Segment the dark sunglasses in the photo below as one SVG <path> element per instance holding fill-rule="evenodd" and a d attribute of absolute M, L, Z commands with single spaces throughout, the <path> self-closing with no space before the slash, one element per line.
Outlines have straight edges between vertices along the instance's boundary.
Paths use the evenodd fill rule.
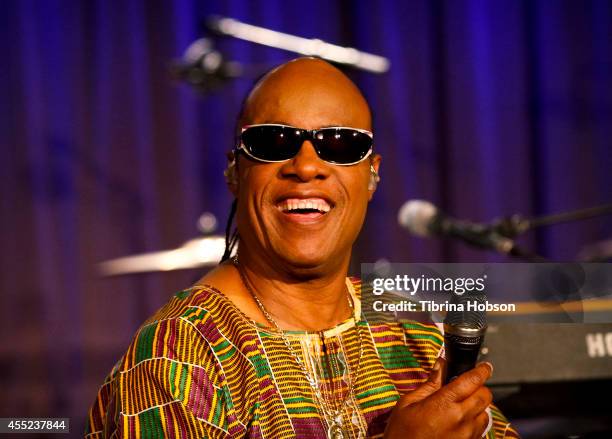
<path fill-rule="evenodd" d="M 238 151 L 243 150 L 247 156 L 258 161 L 265 162 L 281 162 L 295 157 L 306 140 L 310 141 L 319 157 L 326 162 L 338 165 L 352 165 L 361 162 L 371 154 L 373 149 L 373 134 L 367 130 L 345 127 L 329 127 L 313 130 L 308 130 L 280 124 L 258 124 L 243 127 L 239 138 Z"/>

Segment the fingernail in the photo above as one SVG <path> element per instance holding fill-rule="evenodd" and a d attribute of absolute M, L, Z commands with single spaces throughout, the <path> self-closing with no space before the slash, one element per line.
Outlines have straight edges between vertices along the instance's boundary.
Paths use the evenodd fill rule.
<path fill-rule="evenodd" d="M 433 371 L 437 371 L 440 370 L 441 366 L 439 358 L 438 361 L 437 359 L 433 366 Z"/>
<path fill-rule="evenodd" d="M 493 363 L 491 363 L 487 361 L 479 363 L 482 364 L 484 364 L 488 366 L 490 369 L 490 376 L 494 375 L 493 374 L 494 368 L 492 364 Z"/>

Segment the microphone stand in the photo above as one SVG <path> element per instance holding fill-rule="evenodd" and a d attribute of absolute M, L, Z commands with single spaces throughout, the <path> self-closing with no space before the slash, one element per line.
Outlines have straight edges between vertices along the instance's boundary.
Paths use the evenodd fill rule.
<path fill-rule="evenodd" d="M 531 229 L 546 226 L 576 221 L 612 214 L 612 203 L 603 205 L 582 209 L 527 219 L 517 215 L 501 218 L 493 223 L 492 229 L 501 235 L 509 238 L 513 238 Z"/>
<path fill-rule="evenodd" d="M 612 203 L 598 206 L 566 212 L 527 219 L 517 215 L 502 218 L 494 222 L 490 229 L 492 233 L 496 234 L 504 244 L 503 246 L 496 246 L 495 249 L 501 253 L 531 262 L 550 262 L 549 260 L 516 244 L 513 238 L 534 228 L 582 220 L 605 215 L 612 214 Z"/>
<path fill-rule="evenodd" d="M 168 69 L 174 79 L 188 83 L 200 92 L 208 93 L 217 89 L 226 82 L 242 76 L 258 76 L 272 65 L 243 64 L 226 60 L 220 50 L 215 47 L 217 37 L 229 37 L 307 56 L 315 56 L 336 64 L 376 74 L 386 73 L 390 68 L 390 60 L 385 57 L 365 52 L 352 47 L 345 47 L 332 44 L 316 38 L 305 38 L 242 22 L 228 17 L 210 16 L 204 21 L 205 30 L 212 34 L 211 37 L 201 38 L 191 43 L 181 58 L 172 62 Z"/>
<path fill-rule="evenodd" d="M 310 39 L 269 29 L 263 27 L 251 25 L 229 17 L 209 16 L 205 23 L 208 29 L 218 35 L 227 36 L 251 42 L 256 44 L 263 45 L 308 56 L 315 56 L 331 62 L 378 74 L 386 73 L 390 67 L 390 60 L 385 57 L 369 53 L 350 47 L 345 47 L 328 43 L 319 39 L 314 38 Z"/>

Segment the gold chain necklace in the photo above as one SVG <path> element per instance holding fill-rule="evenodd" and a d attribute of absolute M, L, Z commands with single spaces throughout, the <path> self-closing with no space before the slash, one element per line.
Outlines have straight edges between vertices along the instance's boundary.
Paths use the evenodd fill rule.
<path fill-rule="evenodd" d="M 348 354 L 346 357 L 347 362 L 346 366 L 350 383 L 350 386 L 346 396 L 337 409 L 330 408 L 322 393 L 317 383 L 316 379 L 311 376 L 303 362 L 299 357 L 292 346 L 285 333 L 266 309 L 254 290 L 242 266 L 238 261 L 238 256 L 234 256 L 231 261 L 238 270 L 242 282 L 251 295 L 266 318 L 276 329 L 290 354 L 294 359 L 311 387 L 316 397 L 320 402 L 320 407 L 323 412 L 323 416 L 328 427 L 327 434 L 328 439 L 343 439 L 348 438 L 348 434 L 343 427 L 342 411 L 353 393 L 356 379 L 359 373 L 363 351 L 362 337 L 357 324 L 354 314 L 354 306 L 347 290 L 347 297 L 352 313 L 355 328 L 359 338 L 359 354 L 357 367 L 355 373 L 355 377 L 351 377 L 349 365 Z M 340 374 L 334 364 L 334 373 Z M 330 377 L 330 382 L 333 383 L 333 377 Z M 339 384 L 340 392 L 343 385 Z"/>

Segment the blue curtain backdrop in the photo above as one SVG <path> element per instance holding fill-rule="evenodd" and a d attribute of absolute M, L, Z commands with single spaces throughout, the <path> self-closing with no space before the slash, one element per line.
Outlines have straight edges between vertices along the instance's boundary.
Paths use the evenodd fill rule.
<path fill-rule="evenodd" d="M 477 261 L 502 259 L 455 244 L 411 238 L 396 225 L 396 212 L 406 199 L 426 198 L 458 217 L 482 221 L 517 212 L 529 216 L 569 210 L 612 201 L 612 4 L 608 1 L 308 1 L 144 1 L 49 1 L 15 0 L 0 3 L 0 292 L 0 416 L 70 416 L 75 437 L 79 436 L 83 418 L 99 384 L 126 347 L 139 324 L 175 292 L 195 279 L 197 271 L 99 279 L 96 263 L 124 255 L 176 247 L 197 234 L 195 223 L 201 212 L 212 211 L 224 223 L 231 200 L 223 182 L 224 154 L 231 146 L 236 113 L 253 79 L 242 78 L 205 97 L 170 81 L 166 66 L 201 34 L 200 20 L 212 13 L 286 32 L 352 46 L 391 58 L 391 70 L 387 75 L 352 74 L 371 102 L 375 116 L 376 147 L 383 158 L 380 185 L 355 252 L 355 262 L 372 262 L 383 257 L 393 261 Z M 525 237 L 524 244 L 555 260 L 572 260 L 583 245 L 612 236 L 611 220 L 600 219 L 553 227 Z M 220 47 L 229 59 L 266 68 L 289 59 L 294 55 L 233 40 L 222 40 Z"/>

